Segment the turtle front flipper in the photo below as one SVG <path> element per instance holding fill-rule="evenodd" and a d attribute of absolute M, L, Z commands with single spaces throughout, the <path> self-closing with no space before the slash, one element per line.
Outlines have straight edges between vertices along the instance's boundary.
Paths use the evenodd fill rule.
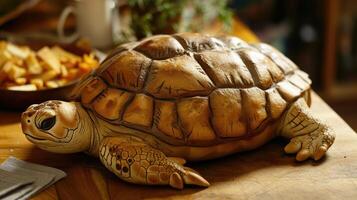
<path fill-rule="evenodd" d="M 182 165 L 186 160 L 175 157 L 167 157 L 164 153 L 157 149 L 153 148 L 138 138 L 129 136 L 124 136 L 122 137 L 110 137 L 103 140 L 100 146 L 99 156 L 101 161 L 106 167 L 120 178 L 128 182 L 140 184 L 157 185 L 168 185 L 178 189 L 183 189 L 184 184 L 199 185 L 199 186 L 208 187 L 209 183 L 195 171 Z"/>
<path fill-rule="evenodd" d="M 301 98 L 294 102 L 284 116 L 280 125 L 280 135 L 289 139 L 290 139 L 290 143 L 286 145 L 284 149 L 286 153 L 297 153 L 296 160 L 301 161 L 305 160 L 310 157 L 314 159 L 314 160 L 318 160 L 323 157 L 328 149 L 334 141 L 335 137 L 333 130 L 326 124 L 317 119 L 310 110 L 306 103 L 304 99 Z"/>

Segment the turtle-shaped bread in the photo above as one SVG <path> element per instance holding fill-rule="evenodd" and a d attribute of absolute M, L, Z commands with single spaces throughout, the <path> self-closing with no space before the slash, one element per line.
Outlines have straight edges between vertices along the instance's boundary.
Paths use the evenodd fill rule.
<path fill-rule="evenodd" d="M 187 184 L 209 186 L 208 182 L 195 171 L 184 166 L 185 162 L 211 159 L 257 148 L 277 136 L 283 136 L 291 141 L 285 148 L 285 153 L 297 153 L 296 158 L 299 162 L 310 157 L 318 161 L 323 156 L 334 141 L 334 134 L 329 126 L 319 121 L 309 109 L 310 102 L 310 80 L 307 74 L 302 71 L 290 60 L 274 48 L 264 43 L 249 44 L 236 37 L 224 36 L 211 36 L 194 33 L 183 33 L 172 35 L 159 35 L 147 38 L 141 41 L 123 45 L 112 52 L 95 72 L 83 79 L 74 91 L 73 102 L 48 101 L 38 105 L 32 105 L 22 114 L 22 129 L 28 140 L 45 150 L 61 153 L 84 152 L 98 157 L 105 166 L 123 180 L 134 183 L 154 185 L 167 185 L 181 189 Z"/>

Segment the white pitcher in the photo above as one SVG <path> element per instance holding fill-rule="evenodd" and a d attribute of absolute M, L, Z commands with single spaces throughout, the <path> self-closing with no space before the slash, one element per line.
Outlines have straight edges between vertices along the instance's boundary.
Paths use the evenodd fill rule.
<path fill-rule="evenodd" d="M 61 41 L 66 42 L 71 42 L 75 41 L 79 37 L 83 37 L 89 40 L 94 47 L 99 48 L 103 48 L 110 47 L 113 43 L 114 37 L 114 33 L 119 33 L 119 26 L 118 9 L 116 5 L 116 0 L 76 0 L 74 6 L 68 6 L 62 11 L 57 28 L 57 31 Z M 64 34 L 64 26 L 67 19 L 70 14 L 74 14 L 76 17 L 76 32 L 68 36 Z"/>

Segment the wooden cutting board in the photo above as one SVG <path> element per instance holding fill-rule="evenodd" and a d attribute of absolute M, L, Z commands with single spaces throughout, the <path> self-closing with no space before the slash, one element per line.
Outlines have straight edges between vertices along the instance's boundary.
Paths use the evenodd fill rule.
<path fill-rule="evenodd" d="M 33 199 L 303 199 L 357 199 L 357 135 L 334 111 L 314 93 L 312 110 L 321 118 L 333 126 L 337 133 L 336 141 L 329 151 L 327 156 L 321 162 L 309 161 L 297 163 L 292 156 L 288 156 L 283 153 L 283 148 L 287 141 L 281 139 L 277 139 L 254 151 L 232 155 L 227 157 L 200 163 L 190 163 L 189 166 L 199 171 L 212 185 L 208 188 L 189 187 L 181 191 L 172 189 L 168 187 L 155 187 L 135 185 L 124 182 L 107 171 L 98 160 L 83 154 L 62 155 L 45 152 L 35 147 L 27 141 L 21 132 L 19 121 L 20 113 L 8 113 L 0 112 L 0 163 L 11 155 L 21 159 L 59 168 L 67 172 L 68 176 L 63 180 L 39 194 Z"/>

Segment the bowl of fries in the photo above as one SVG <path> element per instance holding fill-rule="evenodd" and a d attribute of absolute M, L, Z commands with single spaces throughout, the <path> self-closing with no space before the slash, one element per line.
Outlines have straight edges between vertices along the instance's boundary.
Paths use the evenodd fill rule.
<path fill-rule="evenodd" d="M 93 51 L 87 48 L 82 48 L 74 44 L 69 45 L 51 44 L 42 44 L 38 43 L 34 44 L 17 44 L 4 40 L 0 40 L 0 108 L 10 110 L 21 110 L 32 104 L 41 102 L 52 99 L 66 100 L 68 95 L 80 78 L 89 73 L 99 66 L 99 60 Z"/>

